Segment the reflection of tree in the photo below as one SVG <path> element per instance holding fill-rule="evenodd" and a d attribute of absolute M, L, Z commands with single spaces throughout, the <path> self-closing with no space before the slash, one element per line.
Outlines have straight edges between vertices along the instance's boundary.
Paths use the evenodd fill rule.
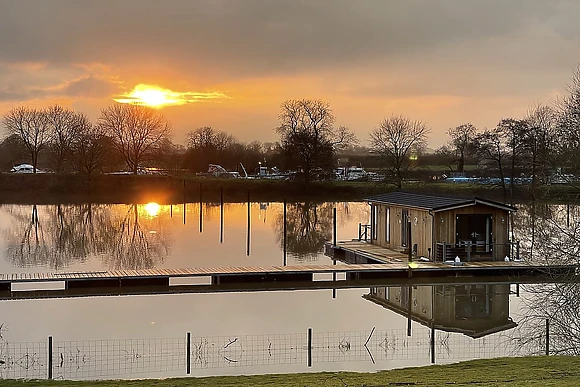
<path fill-rule="evenodd" d="M 313 203 L 287 204 L 287 240 L 286 244 L 288 252 L 295 254 L 298 260 L 316 260 L 319 253 L 323 247 L 325 241 L 332 239 L 333 203 L 327 203 L 319 204 Z M 284 240 L 283 212 L 276 217 L 274 225 L 276 234 L 281 246 L 283 246 Z"/>
<path fill-rule="evenodd" d="M 120 223 L 120 229 L 115 238 L 111 247 L 110 254 L 104 255 L 103 260 L 110 269 L 139 269 L 155 267 L 158 263 L 163 262 L 164 257 L 168 254 L 169 246 L 167 242 L 161 236 L 158 230 L 154 230 L 145 222 L 140 221 L 140 215 L 137 205 L 131 205 Z"/>
<path fill-rule="evenodd" d="M 139 217 L 139 206 L 133 204 L 127 212 L 117 210 L 118 206 L 87 204 L 75 205 L 33 206 L 31 217 L 25 206 L 12 206 L 10 212 L 12 224 L 6 228 L 5 237 L 7 248 L 7 259 L 16 267 L 45 267 L 53 269 L 60 269 L 78 263 L 83 263 L 94 255 L 99 255 L 108 269 L 125 269 L 150 268 L 161 262 L 168 253 L 168 242 L 163 222 L 157 217 Z"/>

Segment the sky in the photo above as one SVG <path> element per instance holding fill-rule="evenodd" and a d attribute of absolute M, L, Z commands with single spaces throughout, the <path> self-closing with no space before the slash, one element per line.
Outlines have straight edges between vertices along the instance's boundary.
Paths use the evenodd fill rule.
<path fill-rule="evenodd" d="M 172 125 L 175 142 L 184 144 L 187 132 L 205 125 L 234 134 L 241 141 L 275 141 L 280 104 L 287 99 L 314 98 L 330 102 L 338 125 L 348 126 L 365 145 L 371 132 L 385 117 L 401 114 L 424 122 L 431 128 L 428 145 L 434 149 L 447 141 L 446 130 L 469 121 L 481 129 L 495 126 L 503 117 L 523 118 L 529 108 L 539 103 L 550 103 L 564 92 L 580 59 L 580 0 L 143 0 L 0 0 L 0 115 L 17 105 L 48 106 L 56 102 L 86 113 L 95 122 L 100 111 L 141 83 L 179 92 L 215 94 L 216 98 L 196 99 L 187 104 L 161 108 Z"/>

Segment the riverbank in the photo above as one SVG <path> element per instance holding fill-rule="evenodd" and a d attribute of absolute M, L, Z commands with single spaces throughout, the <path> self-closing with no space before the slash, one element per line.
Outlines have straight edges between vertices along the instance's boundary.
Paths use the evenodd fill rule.
<path fill-rule="evenodd" d="M 255 387 L 266 386 L 289 387 L 340 386 L 356 387 L 403 386 L 465 386 L 469 385 L 486 386 L 580 386 L 580 358 L 559 356 L 555 357 L 537 356 L 539 357 L 508 358 L 468 361 L 455 364 L 392 370 L 373 373 L 354 373 L 348 372 L 242 376 L 167 379 L 162 380 L 98 381 L 79 382 L 73 381 L 17 380 L 3 380 L 0 384 L 6 387 L 51 386 L 60 387 L 143 387 L 147 386 L 166 387 L 194 386 L 205 387 L 213 386 L 228 387 Z"/>
<path fill-rule="evenodd" d="M 0 174 L 0 203 L 9 204 L 32 204 L 81 203 L 87 202 L 100 203 L 143 203 L 154 201 L 162 204 L 204 201 L 219 202 L 222 195 L 225 202 L 237 202 L 246 201 L 249 194 L 252 201 L 351 201 L 361 200 L 366 196 L 396 190 L 393 185 L 380 182 L 344 182 L 340 181 L 312 182 L 307 186 L 300 182 L 260 179 L 220 179 L 147 175 L 98 175 L 89 179 L 83 176 L 75 175 L 43 174 Z M 409 191 L 432 194 L 449 194 L 467 196 L 478 196 L 503 201 L 503 191 L 498 187 L 476 184 L 439 183 L 441 182 L 423 183 L 407 183 L 404 189 Z M 542 200 L 571 202 L 578 200 L 578 188 L 561 185 L 550 187 L 541 191 L 539 196 Z M 515 194 L 518 202 L 530 200 L 531 196 L 526 187 L 519 186 Z"/>

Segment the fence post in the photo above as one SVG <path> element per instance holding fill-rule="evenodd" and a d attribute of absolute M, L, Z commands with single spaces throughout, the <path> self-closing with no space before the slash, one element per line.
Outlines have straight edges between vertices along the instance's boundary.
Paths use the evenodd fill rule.
<path fill-rule="evenodd" d="M 360 242 L 362 238 L 362 223 L 359 223 L 358 226 L 358 241 Z"/>
<path fill-rule="evenodd" d="M 48 375 L 47 375 L 49 380 L 52 380 L 53 376 L 53 360 L 52 356 L 53 348 L 53 338 L 52 336 L 48 336 L 48 365 L 47 369 L 48 371 Z"/>
<path fill-rule="evenodd" d="M 284 199 L 283 206 L 283 252 L 284 266 L 288 265 L 287 264 L 287 201 L 288 200 Z"/>
<path fill-rule="evenodd" d="M 308 367 L 312 367 L 312 328 L 308 328 L 308 350 L 307 359 Z"/>
<path fill-rule="evenodd" d="M 443 255 L 442 260 L 444 263 L 447 259 L 447 242 L 443 242 Z"/>
<path fill-rule="evenodd" d="M 435 364 L 435 359 L 436 361 L 435 354 L 435 335 L 436 333 L 435 329 L 435 325 L 436 324 L 432 323 L 431 328 L 431 364 Z"/>
<path fill-rule="evenodd" d="M 549 356 L 550 352 L 550 344 L 549 340 L 550 334 L 550 322 L 548 318 L 546 320 L 546 339 L 545 341 L 546 345 L 545 352 L 546 356 Z"/>
<path fill-rule="evenodd" d="M 220 187 L 220 243 L 223 243 L 224 223 L 224 202 L 223 187 Z"/>
<path fill-rule="evenodd" d="M 186 337 L 186 348 L 187 352 L 186 357 L 186 371 L 187 375 L 191 374 L 191 332 L 187 332 Z"/>
<path fill-rule="evenodd" d="M 516 256 L 515 258 L 519 260 L 520 254 L 520 242 L 518 239 L 516 247 Z"/>
<path fill-rule="evenodd" d="M 202 186 L 202 182 L 200 182 L 199 185 L 199 206 L 200 210 L 199 223 L 199 232 L 202 233 L 203 231 L 203 205 Z"/>

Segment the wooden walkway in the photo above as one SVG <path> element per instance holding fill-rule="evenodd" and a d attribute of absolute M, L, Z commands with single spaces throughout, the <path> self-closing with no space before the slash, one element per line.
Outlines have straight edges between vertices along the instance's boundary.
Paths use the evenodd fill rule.
<path fill-rule="evenodd" d="M 402 278 L 414 277 L 461 276 L 487 275 L 515 277 L 546 274 L 549 270 L 564 273 L 574 273 L 575 267 L 568 265 L 546 267 L 541 265 L 533 266 L 520 262 L 472 262 L 457 266 L 443 263 L 425 262 L 414 262 L 411 266 L 406 262 L 395 262 L 387 264 L 318 265 L 287 266 L 207 268 L 171 269 L 120 270 L 116 271 L 82 272 L 24 273 L 0 274 L 0 291 L 12 291 L 12 284 L 29 283 L 65 282 L 65 289 L 74 288 L 136 286 L 169 286 L 169 278 L 198 277 L 210 277 L 212 284 L 235 283 L 301 281 L 312 281 L 316 273 L 344 273 L 347 280 Z"/>
<path fill-rule="evenodd" d="M 325 246 L 326 255 L 333 257 L 332 252 L 335 250 L 341 250 L 345 252 L 347 260 L 352 259 L 357 260 L 356 258 L 370 259 L 371 260 L 382 263 L 399 263 L 408 261 L 408 255 L 401 252 L 393 250 L 380 246 L 361 241 L 354 240 L 352 241 L 340 241 L 335 248 L 332 243 L 327 242 Z"/>

